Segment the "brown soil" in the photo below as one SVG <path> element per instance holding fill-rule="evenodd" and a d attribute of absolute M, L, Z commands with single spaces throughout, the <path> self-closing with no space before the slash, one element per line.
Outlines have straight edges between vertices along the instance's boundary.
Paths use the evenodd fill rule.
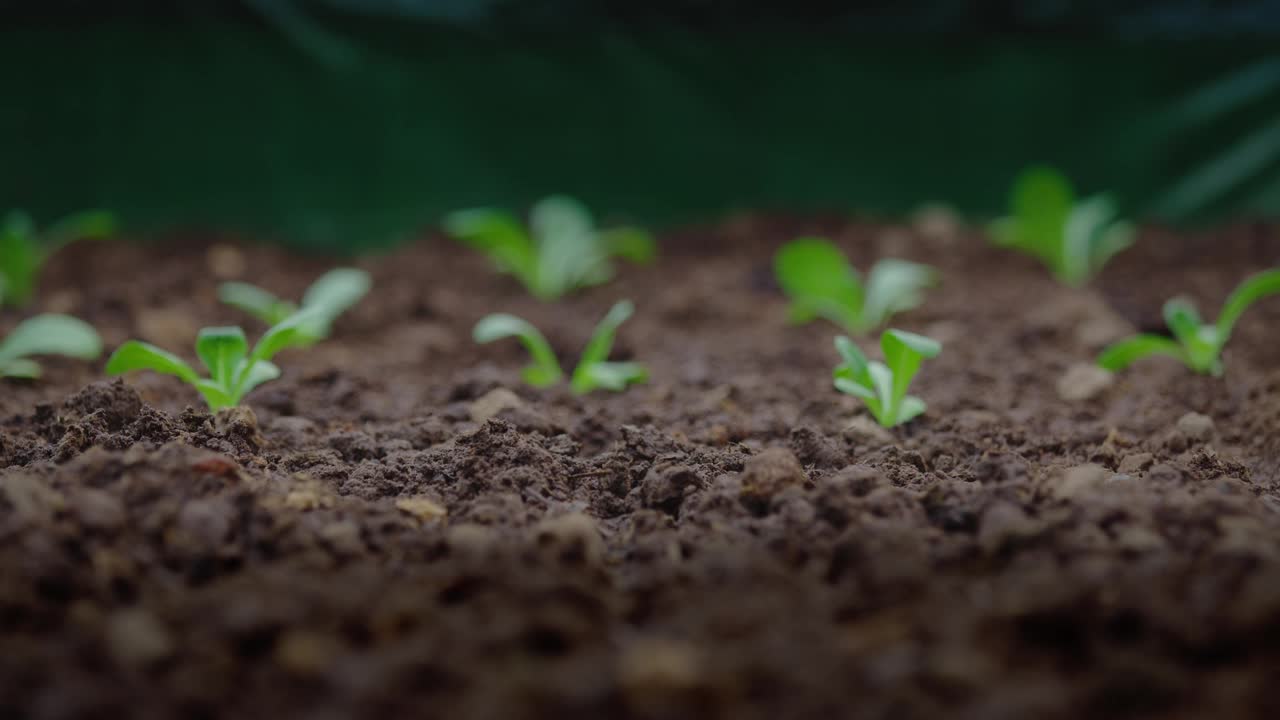
<path fill-rule="evenodd" d="M 1058 379 L 1112 338 L 1151 323 L 1164 296 L 1187 290 L 1212 310 L 1243 275 L 1280 262 L 1280 237 L 1272 227 L 1241 226 L 1182 238 L 1152 230 L 1089 291 L 1064 290 L 1029 260 L 988 248 L 976 235 L 814 220 L 744 220 L 672 234 L 656 267 L 623 269 L 617 282 L 553 305 L 538 304 L 476 257 L 436 238 L 361 263 L 374 273 L 377 293 L 339 322 L 332 341 L 280 357 L 286 376 L 249 396 L 250 411 L 211 417 L 176 379 L 145 374 L 104 382 L 100 366 L 52 361 L 43 383 L 3 383 L 0 423 L 0 718 L 887 718 L 1280 717 L 1280 665 L 1280 300 L 1268 300 L 1247 314 L 1230 348 L 1225 379 L 1201 378 L 1168 361 L 1148 361 L 1087 400 L 1060 400 Z M 925 366 L 914 389 L 931 404 L 923 419 L 887 435 L 867 426 L 857 402 L 831 389 L 831 326 L 790 326 L 769 272 L 771 249 L 802 230 L 836 237 L 862 267 L 884 253 L 925 260 L 942 268 L 946 283 L 897 324 L 944 340 L 944 355 Z M 197 327 L 245 320 L 215 302 L 216 270 L 277 289 L 296 294 L 328 264 L 275 250 L 189 244 L 163 248 L 81 244 L 49 267 L 39 309 L 71 311 L 100 326 L 109 345 L 140 336 L 188 354 Z M 616 355 L 646 361 L 654 380 L 624 394 L 574 395 L 519 386 L 522 352 L 514 342 L 475 347 L 468 330 L 483 313 L 512 310 L 536 323 L 566 358 L 574 355 L 605 308 L 621 296 L 635 299 L 639 312 L 622 330 Z"/>

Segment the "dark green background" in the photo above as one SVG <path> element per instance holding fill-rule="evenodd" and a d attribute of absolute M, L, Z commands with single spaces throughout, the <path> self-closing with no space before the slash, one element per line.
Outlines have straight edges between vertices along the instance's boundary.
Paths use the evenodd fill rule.
<path fill-rule="evenodd" d="M 613 25 L 591 32 L 516 30 L 349 17 L 296 31 L 240 18 L 158 18 L 141 15 L 80 22 L 42 18 L 9 23 L 1 30 L 0 205 L 27 208 L 42 220 L 83 206 L 115 209 L 127 225 L 142 229 L 179 225 L 241 228 L 316 247 L 383 245 L 463 205 L 520 205 L 552 191 L 576 193 L 606 215 L 662 224 L 743 208 L 906 212 L 927 201 L 943 201 L 977 216 L 1000 211 L 1012 176 L 1027 162 L 1057 163 L 1086 191 L 1113 189 L 1132 214 L 1184 221 L 1243 214 L 1280 216 L 1280 57 L 1276 37 L 1011 37 L 972 39 L 791 28 L 709 32 L 666 26 L 624 32 Z"/>

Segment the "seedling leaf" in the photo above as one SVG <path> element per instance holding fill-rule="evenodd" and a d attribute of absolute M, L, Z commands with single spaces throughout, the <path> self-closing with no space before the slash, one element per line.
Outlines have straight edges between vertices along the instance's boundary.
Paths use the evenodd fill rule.
<path fill-rule="evenodd" d="M 619 257 L 636 262 L 649 262 L 656 252 L 652 237 L 640 229 L 627 227 L 603 231 L 596 228 L 589 210 L 581 202 L 566 196 L 551 196 L 540 201 L 531 209 L 528 232 L 510 214 L 490 209 L 478 209 L 455 212 L 446 217 L 443 227 L 456 239 L 489 255 L 501 271 L 515 275 L 533 295 L 541 299 L 553 299 L 579 288 L 604 283 L 613 277 L 612 257 Z"/>
<path fill-rule="evenodd" d="M 5 377 L 23 379 L 36 379 L 42 376 L 43 372 L 42 366 L 38 363 L 32 360 L 24 358 L 20 358 L 11 361 L 0 367 L 0 377 Z"/>
<path fill-rule="evenodd" d="M 1192 301 L 1177 296 L 1166 302 L 1163 308 L 1164 319 L 1175 339 L 1145 334 L 1117 342 L 1104 350 L 1098 359 L 1099 366 L 1112 371 L 1117 371 L 1148 355 L 1164 355 L 1177 358 L 1189 368 L 1199 373 L 1221 375 L 1224 370 L 1221 354 L 1239 318 L 1250 305 L 1269 295 L 1280 293 L 1280 269 L 1271 269 L 1248 278 L 1233 291 L 1224 304 L 1216 323 L 1204 323 Z"/>
<path fill-rule="evenodd" d="M 989 234 L 996 245 L 1014 249 L 1035 257 L 1049 267 L 1060 281 L 1073 286 L 1082 285 L 1099 272 L 1108 260 L 1132 244 L 1134 233 L 1132 226 L 1119 220 L 1116 204 L 1108 195 L 1097 195 L 1078 202 L 1068 179 L 1053 168 L 1038 166 L 1023 171 L 1015 181 L 1010 200 L 1011 214 L 989 225 Z"/>
<path fill-rule="evenodd" d="M 794 322 L 807 322 L 817 317 L 823 317 L 843 327 L 852 328 L 858 325 L 863 301 L 863 288 L 857 273 L 837 247 L 825 239 L 805 236 L 786 244 L 775 255 L 775 275 L 783 291 L 791 299 L 790 316 Z"/>
<path fill-rule="evenodd" d="M 516 337 L 530 354 L 533 362 L 522 370 L 522 376 L 527 383 L 535 387 L 545 387 L 555 384 L 563 377 L 563 372 L 550 345 L 540 331 L 527 321 L 509 314 L 500 313 L 486 316 L 473 328 L 473 339 L 478 343 L 487 343 L 510 337 Z"/>
<path fill-rule="evenodd" d="M 651 234 L 639 228 L 633 227 L 620 227 L 599 232 L 600 238 L 609 255 L 619 257 L 637 264 L 647 264 L 653 261 L 656 256 L 656 244 Z"/>
<path fill-rule="evenodd" d="M 102 350 L 102 342 L 97 332 L 87 323 L 71 316 L 56 314 L 43 314 L 31 318 L 19 324 L 0 343 L 0 366 L 6 366 L 16 360 L 35 355 L 58 355 L 86 360 L 98 357 Z"/>
<path fill-rule="evenodd" d="M 1098 358 L 1099 366 L 1112 372 L 1119 372 L 1138 360 L 1153 355 L 1164 355 L 1186 362 L 1182 346 L 1176 341 L 1159 335 L 1141 334 L 1115 343 L 1106 348 Z"/>
<path fill-rule="evenodd" d="M 575 393 L 583 394 L 599 386 L 614 390 L 622 390 L 629 381 L 640 382 L 648 375 L 634 363 L 620 363 L 617 368 L 595 369 L 600 365 L 604 365 L 612 349 L 618 327 L 634 314 L 634 304 L 628 300 L 623 300 L 614 304 L 597 326 L 582 353 L 578 364 L 571 379 L 571 388 Z M 597 382 L 597 376 L 606 378 L 606 383 Z"/>
<path fill-rule="evenodd" d="M 367 272 L 352 268 L 337 268 L 326 273 L 316 280 L 303 295 L 301 307 L 305 309 L 319 308 L 320 313 L 307 329 L 308 334 L 316 338 L 328 337 L 333 320 L 352 307 L 369 292 L 372 282 Z"/>
<path fill-rule="evenodd" d="M 1259 273 L 1249 278 L 1234 290 L 1225 302 L 1216 326 L 1221 340 L 1225 343 L 1231 334 L 1238 319 L 1249 306 L 1267 296 L 1280 293 L 1280 268 Z"/>
<path fill-rule="evenodd" d="M 933 268 L 917 263 L 894 259 L 883 259 L 874 264 L 868 276 L 866 294 L 862 315 L 862 326 L 869 329 L 882 325 L 894 315 L 917 307 L 923 303 L 925 289 L 935 284 L 937 275 Z"/>
<path fill-rule="evenodd" d="M 197 383 L 200 379 L 194 369 L 180 358 L 156 346 L 144 342 L 132 340 L 124 343 L 117 348 L 108 361 L 105 372 L 110 375 L 116 375 L 135 370 L 150 370 L 158 373 L 176 376 L 193 385 Z"/>
<path fill-rule="evenodd" d="M 236 383 L 238 371 L 248 351 L 248 342 L 243 330 L 238 327 L 211 327 L 200 330 L 196 343 L 196 352 L 214 381 L 223 387 L 232 388 Z"/>
<path fill-rule="evenodd" d="M 281 299 L 269 292 L 251 284 L 242 282 L 225 282 L 218 289 L 219 300 L 248 314 L 269 325 L 273 325 L 282 321 L 298 309 L 293 303 Z"/>
<path fill-rule="evenodd" d="M 637 362 L 607 361 L 619 326 L 633 314 L 634 306 L 629 300 L 624 300 L 615 304 L 595 328 L 570 379 L 570 388 L 576 394 L 582 394 L 598 388 L 619 391 L 634 383 L 644 382 L 648 377 L 648 370 Z M 500 313 L 485 317 L 473 328 L 473 337 L 477 343 L 486 343 L 509 337 L 518 337 L 534 361 L 521 372 L 525 381 L 536 387 L 546 387 L 560 381 L 563 375 L 560 365 L 545 338 L 536 328 L 522 318 Z"/>
<path fill-rule="evenodd" d="M 907 422 L 924 412 L 926 406 L 922 400 L 905 393 L 924 359 L 936 357 L 941 351 L 941 345 L 930 338 L 890 328 L 881 335 L 881 344 L 886 362 L 868 361 L 861 351 L 845 336 L 835 338 L 835 346 L 843 361 L 834 371 L 834 384 L 839 391 L 861 398 L 871 413 L 882 426 L 891 427 Z"/>
<path fill-rule="evenodd" d="M 528 286 L 536 281 L 536 259 L 537 253 L 532 240 L 514 217 L 507 213 L 497 210 L 481 208 L 454 212 L 448 215 L 443 223 L 446 231 L 456 239 L 483 252 L 493 260 L 500 270 L 514 274 Z"/>
<path fill-rule="evenodd" d="M 269 360 L 285 349 L 292 347 L 304 347 L 314 339 L 307 331 L 319 317 L 323 315 L 323 308 L 304 308 L 283 321 L 269 328 L 254 347 L 250 359 L 254 361 Z"/>
<path fill-rule="evenodd" d="M 39 270 L 49 256 L 63 246 L 74 240 L 105 237 L 114 232 L 115 224 L 111 214 L 96 211 L 71 215 L 53 224 L 43 233 L 38 233 L 34 223 L 28 215 L 18 210 L 7 214 L 0 230 L 0 304 L 20 305 L 26 303 L 34 293 Z"/>
<path fill-rule="evenodd" d="M 307 345 L 308 337 L 302 329 L 321 311 L 317 309 L 299 311 L 267 331 L 250 352 L 243 330 L 237 327 L 218 327 L 202 329 L 197 338 L 196 351 L 211 375 L 207 378 L 200 377 L 193 368 L 177 356 L 150 344 L 137 341 L 129 341 L 121 345 L 110 358 L 107 365 L 107 374 L 116 375 L 135 370 L 150 370 L 179 377 L 197 389 L 212 411 L 238 405 L 246 394 L 264 382 L 278 378 L 282 372 L 268 360 L 283 349 Z"/>

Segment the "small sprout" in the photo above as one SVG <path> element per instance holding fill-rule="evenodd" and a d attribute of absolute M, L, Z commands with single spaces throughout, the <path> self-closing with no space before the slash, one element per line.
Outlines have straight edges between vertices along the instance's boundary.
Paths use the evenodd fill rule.
<path fill-rule="evenodd" d="M 1135 232 L 1132 224 L 1119 220 L 1116 203 L 1109 195 L 1101 194 L 1078 201 L 1070 182 L 1059 171 L 1046 167 L 1032 167 L 1022 172 L 1015 182 L 1010 202 L 1012 214 L 993 223 L 989 230 L 995 244 L 1015 249 L 1037 258 L 1050 268 L 1059 281 L 1074 287 L 1082 286 L 1095 276 L 1112 257 L 1133 244 Z"/>
<path fill-rule="evenodd" d="M 791 300 L 790 315 L 793 322 L 808 322 L 817 317 L 825 318 L 854 334 L 863 334 L 883 325 L 895 314 L 914 308 L 923 302 L 924 290 L 935 283 L 937 274 L 929 266 L 895 259 L 883 259 L 873 265 L 864 284 L 856 271 L 837 247 L 825 239 L 810 237 L 795 240 L 783 246 L 775 256 L 775 275 L 783 291 Z"/>
<path fill-rule="evenodd" d="M 1243 282 L 1228 297 L 1215 324 L 1203 323 L 1195 304 L 1187 298 L 1178 297 L 1168 300 L 1163 307 L 1163 315 L 1173 337 L 1151 334 L 1141 334 L 1115 343 L 1105 349 L 1098 358 L 1098 364 L 1106 370 L 1117 372 L 1148 356 L 1161 355 L 1177 358 L 1194 372 L 1219 376 L 1224 372 L 1221 354 L 1238 319 L 1249 306 L 1267 296 L 1280 293 L 1280 269 L 1274 269 L 1254 275 Z"/>
<path fill-rule="evenodd" d="M 599 388 L 614 391 L 623 391 L 629 384 L 645 382 L 649 373 L 640 363 L 607 361 L 619 326 L 634 313 L 634 305 L 625 299 L 615 304 L 597 326 L 584 349 L 570 380 L 571 390 L 576 394 L 585 394 Z M 487 343 L 510 337 L 517 337 L 531 355 L 533 363 L 522 370 L 522 376 L 527 383 L 536 387 L 547 387 L 560 381 L 565 375 L 546 338 L 530 323 L 509 314 L 493 314 L 482 319 L 474 328 L 473 337 L 477 343 Z"/>
<path fill-rule="evenodd" d="M 563 196 L 552 196 L 537 203 L 531 211 L 528 232 L 510 213 L 493 209 L 472 209 L 451 213 L 444 221 L 445 230 L 454 238 L 483 252 L 492 259 L 500 271 L 512 274 L 535 296 L 544 300 L 558 298 L 576 289 L 608 282 L 614 275 L 612 259 L 618 257 L 640 264 L 649 263 L 657 253 L 654 241 L 647 232 L 633 226 L 598 231 L 587 208 L 576 200 Z"/>
<path fill-rule="evenodd" d="M 12 211 L 5 218 L 0 228 L 0 305 L 25 305 L 34 293 L 39 272 L 49 257 L 65 245 L 80 239 L 97 239 L 111 236 L 115 231 L 115 221 L 111 214 L 98 211 L 84 212 L 71 215 L 51 225 L 43 232 L 37 232 L 34 222 L 27 214 L 20 211 Z"/>
<path fill-rule="evenodd" d="M 281 370 L 269 360 L 286 348 L 307 346 L 311 341 L 306 329 L 313 326 L 319 310 L 311 309 L 298 312 L 267 330 L 250 352 L 244 331 L 238 327 L 211 327 L 200 330 L 196 343 L 196 352 L 210 375 L 204 379 L 189 365 L 179 357 L 153 345 L 138 341 L 129 341 L 121 345 L 108 360 L 106 371 L 112 376 L 135 370 L 149 370 L 178 377 L 195 387 L 205 399 L 211 411 L 239 405 L 244 395 L 263 383 L 281 376 Z"/>
<path fill-rule="evenodd" d="M 300 305 L 279 298 L 262 288 L 243 282 L 226 282 L 218 288 L 218 297 L 223 303 L 237 308 L 257 318 L 269 326 L 279 324 L 300 310 L 314 310 L 310 320 L 299 330 L 308 345 L 328 337 L 335 319 L 357 303 L 371 288 L 369 273 L 354 268 L 339 268 L 327 272 L 315 281 L 305 292 Z"/>
<path fill-rule="evenodd" d="M 924 359 L 936 357 L 942 350 L 941 344 L 927 337 L 895 329 L 889 329 L 881 334 L 881 346 L 886 362 L 870 361 L 848 337 L 842 336 L 835 338 L 835 348 L 845 361 L 834 370 L 834 385 L 840 391 L 862 399 L 876 420 L 884 427 L 894 427 L 908 422 L 926 410 L 926 404 L 918 397 L 907 395 L 907 390 Z"/>
<path fill-rule="evenodd" d="M 35 379 L 42 375 L 42 365 L 29 358 L 36 355 L 56 355 L 87 360 L 97 358 L 102 352 L 102 342 L 97 332 L 84 321 L 66 315 L 42 313 L 19 324 L 0 343 L 0 377 Z"/>

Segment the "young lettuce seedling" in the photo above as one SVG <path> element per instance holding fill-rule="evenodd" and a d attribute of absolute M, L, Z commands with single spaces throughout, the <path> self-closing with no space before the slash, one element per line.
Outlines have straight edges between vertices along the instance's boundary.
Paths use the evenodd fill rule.
<path fill-rule="evenodd" d="M 934 284 L 938 274 L 929 266 L 895 259 L 883 259 L 873 265 L 864 284 L 856 271 L 837 247 L 825 239 L 810 237 L 795 240 L 783 246 L 775 256 L 775 274 L 781 288 L 791 301 L 790 314 L 793 322 L 807 322 L 821 316 L 854 334 L 863 334 L 883 325 L 894 314 L 916 307 L 923 302 L 924 290 Z"/>
<path fill-rule="evenodd" d="M 57 355 L 86 360 L 97 358 L 102 352 L 102 342 L 97 332 L 84 321 L 66 315 L 54 314 L 41 314 L 24 321 L 12 330 L 0 343 L 0 377 L 8 377 L 33 379 L 42 376 L 42 366 L 30 357 L 40 355 Z"/>
<path fill-rule="evenodd" d="M 511 214 L 496 209 L 472 209 L 452 213 L 444 221 L 445 230 L 456 239 L 488 255 L 500 271 L 512 274 L 536 297 L 545 300 L 558 298 L 578 288 L 602 284 L 610 280 L 615 272 L 611 259 L 618 257 L 641 264 L 651 262 L 656 252 L 654 241 L 647 232 L 633 226 L 598 231 L 587 208 L 576 200 L 563 196 L 553 196 L 536 203 L 531 212 L 528 233 Z"/>
<path fill-rule="evenodd" d="M 1016 180 L 1011 196 L 1011 215 L 996 221 L 988 229 L 996 245 L 1012 248 L 1037 258 L 1052 270 L 1059 281 L 1071 286 L 1083 286 L 1115 255 L 1134 244 L 1133 225 L 1119 220 L 1115 200 L 1103 193 L 1077 202 L 1074 190 L 1065 176 L 1049 167 L 1032 167 L 1022 172 Z"/>
<path fill-rule="evenodd" d="M 1178 359 L 1195 372 L 1220 376 L 1224 371 L 1221 354 L 1238 319 L 1249 306 L 1267 296 L 1280 293 L 1280 269 L 1274 269 L 1249 277 L 1233 291 L 1224 304 L 1216 323 L 1212 324 L 1203 323 L 1195 304 L 1188 299 L 1179 297 L 1168 300 L 1163 307 L 1163 316 L 1174 338 L 1151 334 L 1142 334 L 1114 343 L 1103 351 L 1098 358 L 1098 364 L 1109 371 L 1117 372 L 1148 356 L 1163 355 Z"/>
<path fill-rule="evenodd" d="M 76 240 L 105 238 L 115 232 L 115 223 L 112 215 L 96 211 L 73 214 L 53 224 L 42 233 L 38 232 L 32 219 L 22 211 L 12 211 L 5 218 L 0 228 L 0 305 L 25 305 L 34 293 L 38 274 L 47 259 L 60 248 Z"/>
<path fill-rule="evenodd" d="M 622 392 L 629 384 L 644 382 L 648 376 L 647 370 L 639 363 L 607 361 L 617 330 L 634 312 L 634 305 L 627 299 L 615 304 L 597 326 L 584 349 L 570 380 L 571 390 L 576 394 L 585 394 L 599 388 Z M 487 343 L 510 337 L 518 338 L 531 355 L 533 362 L 522 371 L 522 376 L 527 383 L 536 387 L 547 387 L 560 381 L 564 374 L 549 344 L 541 333 L 528 322 L 509 314 L 493 314 L 484 318 L 474 327 L 473 336 L 477 343 Z"/>
<path fill-rule="evenodd" d="M 926 404 L 920 398 L 906 394 L 907 390 L 924 359 L 936 357 L 942 350 L 941 344 L 927 337 L 895 329 L 889 329 L 881 334 L 881 346 L 886 362 L 870 361 L 848 337 L 842 336 L 835 338 L 835 348 L 844 361 L 834 372 L 834 385 L 840 391 L 862 399 L 876 420 L 884 427 L 894 427 L 908 422 L 926 410 Z"/>
<path fill-rule="evenodd" d="M 204 379 L 189 365 L 177 356 L 153 345 L 138 341 L 129 341 L 121 345 L 108 360 L 106 371 L 112 376 L 135 370 L 149 370 L 178 377 L 195 387 L 206 401 L 211 411 L 239 405 L 243 396 L 261 384 L 279 377 L 282 371 L 269 360 L 283 349 L 310 344 L 306 328 L 316 321 L 317 309 L 298 312 L 267 330 L 250 352 L 244 331 L 238 327 L 209 327 L 199 331 L 195 351 L 210 375 Z"/>
<path fill-rule="evenodd" d="M 283 300 L 261 288 L 244 282 L 226 282 L 219 287 L 218 296 L 223 303 L 239 309 L 257 318 L 269 326 L 279 324 L 301 309 L 314 310 L 313 319 L 299 330 L 309 344 L 328 337 L 332 324 L 338 316 L 353 306 L 368 293 L 372 283 L 367 272 L 351 268 L 338 268 L 325 273 L 306 290 L 299 305 L 287 300 Z"/>

